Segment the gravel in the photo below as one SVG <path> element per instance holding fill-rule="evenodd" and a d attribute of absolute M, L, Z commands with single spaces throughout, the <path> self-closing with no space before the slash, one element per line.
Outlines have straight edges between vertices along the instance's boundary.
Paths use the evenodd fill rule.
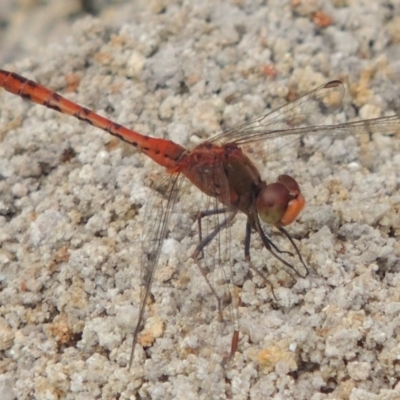
<path fill-rule="evenodd" d="M 263 270 L 269 284 L 251 271 L 243 256 L 245 218 L 238 216 L 227 234 L 209 247 L 202 264 L 210 267 L 208 278 L 221 296 L 228 294 L 227 279 L 232 276 L 232 292 L 240 296 L 239 319 L 240 342 L 235 358 L 225 361 L 232 335 L 232 307 L 228 296 L 222 298 L 224 322 L 220 322 L 216 300 L 191 256 L 197 241 L 197 227 L 192 212 L 214 205 L 187 185 L 172 215 L 147 308 L 145 326 L 136 349 L 131 370 L 127 368 L 140 299 L 141 239 L 159 216 L 146 212 L 145 202 L 163 191 L 164 171 L 131 147 L 90 126 L 40 106 L 34 106 L 4 91 L 0 92 L 0 391 L 2 400 L 23 399 L 266 399 L 399 399 L 400 319 L 400 249 L 397 239 L 400 233 L 400 133 L 318 138 L 306 138 L 282 149 L 282 142 L 256 144 L 253 155 L 268 181 L 283 173 L 292 175 L 300 184 L 308 204 L 298 220 L 288 227 L 311 271 L 302 279 L 269 256 L 254 233 L 251 252 L 253 266 Z M 34 9 L 6 7 L 0 52 L 4 68 L 36 80 L 71 99 L 143 134 L 171 139 L 188 148 L 229 127 L 259 116 L 333 79 L 342 79 L 348 91 L 341 108 L 327 123 L 341 123 L 355 119 L 394 115 L 400 106 L 400 1 L 371 2 L 361 1 L 223 1 L 94 2 L 97 16 L 85 16 L 82 8 L 68 5 L 64 14 L 52 1 L 39 3 Z M 20 18 L 30 11 L 39 29 L 21 34 Z M 219 269 L 217 255 L 223 258 L 227 242 L 232 262 Z M 291 248 L 285 239 L 273 234 L 273 240 L 283 249 Z M 58 29 L 50 15 L 56 9 L 61 22 Z"/>

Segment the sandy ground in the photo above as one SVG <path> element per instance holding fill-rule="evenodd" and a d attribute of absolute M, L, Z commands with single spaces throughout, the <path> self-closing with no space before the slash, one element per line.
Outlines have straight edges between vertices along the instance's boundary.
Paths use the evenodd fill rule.
<path fill-rule="evenodd" d="M 219 322 L 215 299 L 190 256 L 196 244 L 196 228 L 192 213 L 207 204 L 191 188 L 186 188 L 172 215 L 146 313 L 146 326 L 136 350 L 131 370 L 126 369 L 140 300 L 141 237 L 159 216 L 145 212 L 147 199 L 155 196 L 154 182 L 164 176 L 162 169 L 127 145 L 90 126 L 1 91 L 0 104 L 0 399 L 276 399 L 400 399 L 399 371 L 400 293 L 399 233 L 400 131 L 342 137 L 306 138 L 282 149 L 283 141 L 258 143 L 251 150 L 268 182 L 284 172 L 293 176 L 300 184 L 308 204 L 298 220 L 288 227 L 312 272 L 304 279 L 294 276 L 264 250 L 254 234 L 251 251 L 253 263 L 266 275 L 274 288 L 275 302 L 269 285 L 251 272 L 243 260 L 244 218 L 239 216 L 228 233 L 210 249 L 203 263 L 210 268 L 209 279 L 222 294 L 227 293 L 225 279 L 232 277 L 232 290 L 240 296 L 239 319 L 240 341 L 236 356 L 228 363 L 224 361 L 232 333 L 230 301 L 224 302 L 224 322 Z M 40 82 L 74 100 L 144 134 L 171 139 L 188 148 L 222 130 L 261 115 L 333 79 L 343 80 L 348 90 L 341 109 L 325 122 L 334 123 L 392 115 L 400 110 L 400 1 L 293 1 L 283 1 L 123 2 L 99 11 L 97 17 L 86 16 L 80 8 L 59 18 L 64 29 L 29 30 L 34 17 L 47 23 L 55 2 L 42 3 L 40 12 L 32 13 L 24 36 L 15 15 L 23 16 L 29 1 L 9 10 L 9 25 L 0 32 L 10 38 L 0 48 L 3 67 Z M 232 263 L 219 268 L 215 254 L 224 250 L 229 238 Z M 288 241 L 272 236 L 285 249 Z"/>

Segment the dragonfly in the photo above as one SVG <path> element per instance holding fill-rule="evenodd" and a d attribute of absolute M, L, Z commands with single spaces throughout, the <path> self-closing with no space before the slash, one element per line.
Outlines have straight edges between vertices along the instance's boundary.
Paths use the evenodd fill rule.
<path fill-rule="evenodd" d="M 189 150 L 170 140 L 142 135 L 67 99 L 42 85 L 12 72 L 0 70 L 0 87 L 22 98 L 76 118 L 103 130 L 136 148 L 164 168 L 170 176 L 166 192 L 166 203 L 157 215 L 157 224 L 152 227 L 150 237 L 143 254 L 143 288 L 137 322 L 134 330 L 129 365 L 131 367 L 138 338 L 144 322 L 146 303 L 150 293 L 155 271 L 160 257 L 163 240 L 167 237 L 169 221 L 178 196 L 181 179 L 186 179 L 208 196 L 216 200 L 222 207 L 198 213 L 199 241 L 192 256 L 196 261 L 200 258 L 204 249 L 223 230 L 229 227 L 238 213 L 242 213 L 246 216 L 244 250 L 245 259 L 250 261 L 250 239 L 253 232 L 258 234 L 264 247 L 282 264 L 295 270 L 298 275 L 305 277 L 308 271 L 307 266 L 295 242 L 285 227 L 295 221 L 305 205 L 305 199 L 296 180 L 288 175 L 280 175 L 276 182 L 268 183 L 262 179 L 259 171 L 244 150 L 247 146 L 267 140 L 288 137 L 292 142 L 308 135 L 330 136 L 343 136 L 369 133 L 396 134 L 400 132 L 400 115 L 323 126 L 324 119 L 340 107 L 345 93 L 344 85 L 338 80 L 331 81 L 263 116 L 221 133 Z M 274 225 L 289 241 L 295 253 L 283 251 L 274 243 L 265 231 L 263 224 Z M 201 221 L 203 217 L 222 213 L 227 216 L 203 239 L 201 231 Z M 238 348 L 239 336 L 239 325 L 235 323 L 232 336 L 230 355 L 234 355 Z M 298 261 L 304 268 L 305 273 L 301 273 L 285 258 L 286 254 L 295 255 Z M 218 297 L 200 264 L 201 271 L 213 293 Z M 253 268 L 255 272 L 263 276 L 257 269 Z"/>

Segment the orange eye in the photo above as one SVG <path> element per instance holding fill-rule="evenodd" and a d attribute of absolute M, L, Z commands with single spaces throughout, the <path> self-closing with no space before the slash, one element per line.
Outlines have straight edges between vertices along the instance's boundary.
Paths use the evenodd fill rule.
<path fill-rule="evenodd" d="M 288 204 L 287 209 L 285 213 L 280 222 L 280 225 L 283 226 L 287 225 L 293 222 L 297 217 L 305 205 L 305 199 L 301 193 L 300 188 L 298 184 L 295 179 L 287 175 L 280 175 L 277 181 L 285 185 L 289 192 L 290 200 Z"/>
<path fill-rule="evenodd" d="M 293 200 L 289 201 L 287 209 L 284 215 L 280 221 L 280 226 L 283 226 L 291 224 L 297 217 L 301 211 L 304 207 L 305 203 L 305 199 L 301 193 L 299 193 L 296 199 L 291 199 Z"/>

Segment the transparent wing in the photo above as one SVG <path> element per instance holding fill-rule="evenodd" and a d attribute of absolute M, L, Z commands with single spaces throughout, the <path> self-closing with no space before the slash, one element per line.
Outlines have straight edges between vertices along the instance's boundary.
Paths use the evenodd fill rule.
<path fill-rule="evenodd" d="M 363 133 L 373 134 L 377 133 L 386 134 L 400 134 L 400 116 L 398 115 L 334 125 L 319 125 L 341 105 L 345 90 L 343 84 L 339 81 L 332 81 L 317 88 L 296 100 L 281 107 L 249 123 L 242 124 L 236 128 L 226 131 L 212 138 L 212 142 L 224 143 L 228 142 L 242 145 L 263 140 L 291 136 L 301 137 L 309 134 L 345 136 Z"/>
<path fill-rule="evenodd" d="M 145 306 L 148 298 L 161 251 L 162 245 L 167 233 L 167 228 L 178 194 L 182 180 L 182 176 L 178 175 L 174 175 L 169 177 L 165 188 L 166 200 L 156 195 L 153 196 L 146 205 L 145 220 L 145 230 L 142 242 L 141 298 L 138 319 L 135 327 L 129 364 L 129 368 L 131 367 L 135 348 L 144 319 Z"/>
<path fill-rule="evenodd" d="M 327 136 L 334 135 L 337 137 L 359 134 L 374 134 L 378 133 L 386 135 L 400 135 L 400 115 L 394 115 L 394 116 L 365 120 L 351 122 L 342 124 L 296 128 L 280 131 L 264 131 L 263 133 L 255 134 L 234 141 L 237 145 L 242 145 L 267 139 L 278 138 L 289 136 L 296 136 L 299 138 L 305 135 L 309 135 L 316 134 L 320 136 Z"/>
<path fill-rule="evenodd" d="M 332 81 L 313 90 L 294 101 L 287 104 L 261 117 L 215 136 L 211 141 L 220 143 L 231 142 L 239 144 L 279 137 L 286 135 L 301 134 L 305 132 L 296 129 L 315 126 L 319 124 L 328 116 L 338 109 L 342 102 L 345 91 L 343 84 L 339 81 Z"/>

